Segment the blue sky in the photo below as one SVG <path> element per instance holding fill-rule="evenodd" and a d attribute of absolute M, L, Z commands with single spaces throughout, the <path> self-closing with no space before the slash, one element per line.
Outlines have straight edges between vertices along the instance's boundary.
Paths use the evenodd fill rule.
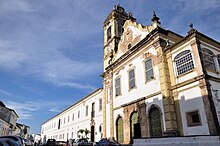
<path fill-rule="evenodd" d="M 44 122 L 91 92 L 97 88 L 102 87 L 102 80 L 99 76 L 103 70 L 102 58 L 103 54 L 103 22 L 112 9 L 114 5 L 119 3 L 125 8 L 127 12 L 131 12 L 138 22 L 144 25 L 151 25 L 152 11 L 155 11 L 160 18 L 163 28 L 171 30 L 184 36 L 187 34 L 189 24 L 192 22 L 197 30 L 219 41 L 220 39 L 220 3 L 216 0 L 177 0 L 122 0 L 50 0 L 0 0 L 0 99 L 9 107 L 14 109 L 20 117 L 18 122 L 31 126 L 30 133 L 40 133 L 40 125 Z"/>

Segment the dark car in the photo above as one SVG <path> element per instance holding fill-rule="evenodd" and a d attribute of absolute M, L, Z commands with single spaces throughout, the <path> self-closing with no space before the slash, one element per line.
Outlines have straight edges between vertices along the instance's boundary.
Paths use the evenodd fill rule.
<path fill-rule="evenodd" d="M 94 144 L 87 141 L 89 140 L 85 138 L 79 138 L 81 139 L 77 139 L 73 142 L 72 146 L 91 146 Z"/>
<path fill-rule="evenodd" d="M 108 139 L 106 138 L 101 139 L 99 142 L 96 142 L 95 146 L 117 146 L 121 145 L 121 144 L 114 140 Z"/>
<path fill-rule="evenodd" d="M 0 138 L 0 146 L 18 146 L 20 145 L 13 140 L 9 138 Z"/>
<path fill-rule="evenodd" d="M 7 138 L 11 139 L 16 142 L 19 146 L 25 146 L 23 139 L 21 137 L 17 136 L 9 135 L 11 136 L 1 136 L 0 138 Z"/>

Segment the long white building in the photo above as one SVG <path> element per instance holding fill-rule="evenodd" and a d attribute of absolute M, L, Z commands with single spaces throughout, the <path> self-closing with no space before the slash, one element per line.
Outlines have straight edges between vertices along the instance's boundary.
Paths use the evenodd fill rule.
<path fill-rule="evenodd" d="M 113 138 L 120 142 L 125 144 L 132 143 L 134 138 L 161 137 L 170 136 L 209 135 L 220 135 L 220 43 L 194 29 L 192 24 L 187 35 L 183 36 L 161 27 L 159 19 L 154 12 L 151 25 L 146 26 L 137 23 L 131 13 L 127 13 L 121 5 L 116 5 L 104 22 L 104 55 L 103 59 L 104 63 L 103 84 L 103 89 L 99 89 L 81 100 L 46 122 L 42 124 L 42 130 L 41 135 L 43 139 L 54 138 L 61 141 L 66 139 L 79 137 L 77 130 L 86 128 L 91 132 L 88 136 L 91 141 L 97 141 L 102 137 Z M 94 110 L 96 115 L 91 116 Z M 88 110 L 89 116 L 85 116 Z M 71 120 L 74 115 L 75 120 Z"/>
<path fill-rule="evenodd" d="M 87 136 L 90 140 L 95 141 L 100 140 L 103 136 L 103 111 L 102 107 L 103 89 L 100 88 L 95 91 L 82 99 L 78 102 L 69 107 L 68 108 L 49 120 L 42 124 L 41 133 L 41 139 L 44 143 L 47 139 L 55 139 L 58 141 L 65 141 L 68 139 L 74 139 Z M 86 135 L 85 136 L 85 132 L 80 132 L 83 130 L 88 130 L 90 134 Z"/>

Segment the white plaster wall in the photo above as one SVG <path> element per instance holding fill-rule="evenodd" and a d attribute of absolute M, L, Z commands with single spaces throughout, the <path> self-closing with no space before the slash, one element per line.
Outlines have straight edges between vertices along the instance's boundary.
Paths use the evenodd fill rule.
<path fill-rule="evenodd" d="M 72 138 L 76 139 L 77 137 L 77 133 L 79 129 L 86 129 L 91 130 L 91 124 L 90 126 L 91 120 L 91 113 L 92 103 L 95 102 L 95 119 L 94 117 L 95 125 L 95 141 L 101 140 L 100 139 L 103 131 L 99 132 L 99 128 L 100 124 L 102 127 L 103 123 L 103 111 L 99 109 L 99 99 L 104 97 L 103 96 L 103 92 L 101 89 L 81 101 L 75 105 L 70 107 L 67 110 L 60 114 L 56 116 L 42 125 L 42 129 L 44 128 L 43 134 L 41 131 L 41 138 L 42 140 L 45 134 L 47 139 L 51 138 L 55 138 L 58 141 L 66 141 L 67 139 L 67 133 L 68 135 L 68 139 Z M 62 120 L 62 124 L 61 125 L 59 130 L 58 128 L 58 122 L 60 118 Z M 86 116 L 86 105 L 88 105 L 88 116 Z M 64 138 L 60 139 L 60 134 L 64 134 Z M 80 109 L 80 118 L 78 118 L 78 112 Z M 74 120 L 72 120 L 72 115 L 74 112 Z M 68 120 L 68 115 L 69 117 L 69 123 Z M 65 119 L 65 125 L 64 122 L 64 117 Z M 88 136 L 90 139 L 90 134 Z M 56 126 L 53 125 L 56 123 Z M 72 131 L 73 133 L 73 137 L 72 136 Z"/>
<path fill-rule="evenodd" d="M 140 98 L 145 97 L 149 95 L 160 91 L 160 87 L 159 76 L 158 67 L 156 66 L 153 67 L 154 77 L 155 78 L 151 80 L 147 82 L 146 83 L 145 74 L 145 68 L 144 63 L 145 59 L 143 56 L 143 54 L 141 54 L 141 55 L 129 61 L 130 63 L 125 65 L 119 72 L 118 75 L 116 72 L 113 76 L 113 102 L 114 108 L 118 107 L 122 105 L 130 102 Z M 135 78 L 136 88 L 129 90 L 129 84 L 128 71 L 133 68 L 134 68 L 135 72 Z M 121 78 L 121 95 L 116 97 L 115 94 L 115 79 L 120 76 Z"/>
<path fill-rule="evenodd" d="M 107 138 L 110 137 L 110 102 L 107 102 L 106 107 L 106 136 Z"/>
<path fill-rule="evenodd" d="M 210 135 L 207 123 L 206 115 L 205 113 L 203 101 L 201 97 L 201 91 L 199 87 L 194 87 L 194 88 L 182 90 L 183 91 L 179 91 L 178 99 L 180 100 L 179 102 L 181 114 L 182 120 L 183 131 L 185 136 L 190 135 Z M 199 110 L 201 122 L 203 124 L 200 126 L 188 127 L 187 124 L 186 116 L 186 112 L 197 110 L 197 109 Z"/>

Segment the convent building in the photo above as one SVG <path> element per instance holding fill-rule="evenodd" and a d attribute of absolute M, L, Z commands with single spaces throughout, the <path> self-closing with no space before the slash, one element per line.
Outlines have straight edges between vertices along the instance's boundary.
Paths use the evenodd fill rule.
<path fill-rule="evenodd" d="M 176 136 L 207 135 L 220 135 L 220 43 L 193 28 L 191 23 L 187 36 L 182 36 L 169 30 L 164 29 L 155 13 L 153 15 L 152 24 L 148 26 L 144 26 L 138 23 L 131 13 L 127 13 L 121 5 L 115 5 L 114 9 L 107 17 L 104 22 L 104 54 L 103 59 L 104 63 L 104 67 L 102 76 L 103 80 L 103 88 L 98 89 L 42 124 L 41 131 L 41 137 L 43 141 L 50 138 L 54 138 L 58 141 L 64 141 L 81 137 L 88 137 L 90 141 L 98 141 L 102 138 L 113 138 L 121 143 L 128 144 L 133 142 L 133 139 L 140 138 Z"/>

